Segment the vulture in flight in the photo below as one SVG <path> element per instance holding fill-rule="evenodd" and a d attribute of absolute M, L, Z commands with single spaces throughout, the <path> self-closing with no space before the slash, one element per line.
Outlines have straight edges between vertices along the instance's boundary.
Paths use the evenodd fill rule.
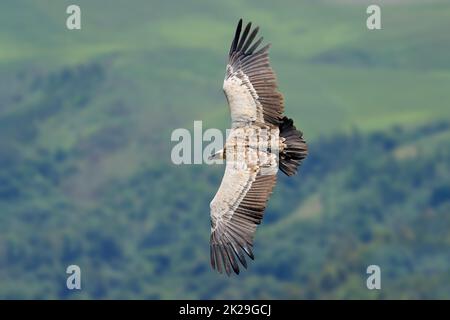
<path fill-rule="evenodd" d="M 278 91 L 275 74 L 269 64 L 268 51 L 270 44 L 260 48 L 263 38 L 256 39 L 259 27 L 252 29 L 252 24 L 248 23 L 242 31 L 242 18 L 238 23 L 229 53 L 223 89 L 228 102 L 231 115 L 231 130 L 223 149 L 211 155 L 209 159 L 224 159 L 226 163 L 225 173 L 219 188 L 210 205 L 211 225 L 210 248 L 210 256 L 212 268 L 230 275 L 232 271 L 239 275 L 240 265 L 247 269 L 246 256 L 255 259 L 252 249 L 254 235 L 257 225 L 261 223 L 268 200 L 275 184 L 278 168 L 288 176 L 294 175 L 298 167 L 307 154 L 307 147 L 302 132 L 297 130 L 291 119 L 283 116 L 284 106 L 282 94 Z"/>

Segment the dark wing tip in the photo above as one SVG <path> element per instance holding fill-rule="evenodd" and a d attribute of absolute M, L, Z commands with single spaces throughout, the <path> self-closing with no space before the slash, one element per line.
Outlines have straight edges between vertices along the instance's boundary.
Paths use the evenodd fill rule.
<path fill-rule="evenodd" d="M 246 244 L 240 244 L 233 242 L 234 240 L 227 239 L 225 242 L 222 237 L 218 238 L 216 237 L 218 236 L 214 231 L 211 235 L 210 252 L 210 260 L 212 269 L 222 274 L 224 273 L 229 276 L 233 271 L 236 275 L 240 275 L 240 268 L 239 261 L 243 267 L 247 270 L 247 262 L 244 256 L 243 251 L 252 259 L 254 259 L 251 247 Z"/>
<path fill-rule="evenodd" d="M 213 246 L 211 244 L 210 246 L 210 259 L 211 267 L 214 269 L 216 269 L 215 255 Z"/>
<path fill-rule="evenodd" d="M 230 49 L 229 54 L 230 58 L 232 54 L 236 51 L 237 45 L 239 40 L 242 27 L 242 22 L 243 24 L 242 17 L 239 21 L 235 31 L 235 33 Z"/>
<path fill-rule="evenodd" d="M 238 24 L 236 30 L 236 31 L 239 30 L 239 32 L 242 28 L 243 23 L 243 19 L 241 17 L 238 22 Z"/>
<path fill-rule="evenodd" d="M 243 19 L 241 18 L 238 23 L 231 46 L 229 51 L 229 55 L 230 59 L 236 53 L 240 58 L 246 57 L 244 56 L 252 55 L 255 50 L 260 45 L 262 41 L 262 36 L 258 41 L 254 42 L 256 36 L 259 31 L 259 27 L 257 25 L 252 31 L 252 22 L 248 22 L 243 31 Z"/>
<path fill-rule="evenodd" d="M 246 42 L 247 36 L 251 28 L 252 23 L 250 21 L 246 26 L 243 32 L 238 45 L 236 49 L 236 51 L 241 51 L 243 47 L 245 40 Z"/>

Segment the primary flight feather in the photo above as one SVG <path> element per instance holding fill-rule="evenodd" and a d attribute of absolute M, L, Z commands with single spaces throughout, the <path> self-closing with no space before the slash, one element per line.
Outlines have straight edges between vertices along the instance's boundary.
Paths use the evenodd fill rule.
<path fill-rule="evenodd" d="M 253 249 L 253 238 L 257 225 L 261 223 L 268 199 L 276 182 L 278 168 L 289 176 L 295 175 L 298 167 L 307 154 L 307 146 L 300 131 L 296 130 L 292 120 L 283 116 L 284 106 L 282 93 L 278 92 L 275 74 L 270 66 L 268 54 L 269 44 L 260 48 L 263 38 L 256 39 L 259 27 L 252 29 L 252 24 L 248 23 L 242 31 L 242 18 L 238 24 L 230 49 L 223 89 L 229 105 L 232 120 L 230 133 L 223 149 L 211 156 L 211 159 L 226 159 L 225 172 L 220 186 L 210 205 L 211 211 L 211 223 L 210 254 L 212 267 L 221 273 L 226 272 L 229 276 L 232 271 L 239 275 L 240 266 L 247 267 L 246 255 L 254 260 Z"/>

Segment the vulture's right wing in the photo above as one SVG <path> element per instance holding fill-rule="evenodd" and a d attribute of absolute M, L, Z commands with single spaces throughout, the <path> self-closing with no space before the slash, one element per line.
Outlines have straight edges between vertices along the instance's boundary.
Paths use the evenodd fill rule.
<path fill-rule="evenodd" d="M 247 265 L 244 252 L 252 259 L 254 258 L 252 250 L 254 233 L 258 224 L 261 222 L 268 199 L 276 182 L 276 175 L 261 175 L 259 168 L 240 168 L 232 161 L 227 161 L 225 173 L 218 191 L 215 196 L 210 205 L 211 209 L 211 236 L 210 240 L 211 262 L 212 267 L 222 273 L 224 268 L 228 276 L 233 268 L 235 273 L 239 274 L 239 267 L 238 260 L 246 269 Z"/>

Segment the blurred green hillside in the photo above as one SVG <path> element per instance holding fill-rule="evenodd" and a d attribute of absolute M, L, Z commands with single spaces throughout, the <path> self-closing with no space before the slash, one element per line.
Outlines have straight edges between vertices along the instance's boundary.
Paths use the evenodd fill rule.
<path fill-rule="evenodd" d="M 178 1 L 75 1 L 82 9 L 82 30 L 70 31 L 65 28 L 66 8 L 72 1 L 7 0 L 0 7 L 0 298 L 143 298 L 147 299 L 184 298 L 277 298 L 300 299 L 331 298 L 450 298 L 450 57 L 450 3 L 446 1 L 373 1 L 382 5 L 382 31 L 368 31 L 365 24 L 367 2 L 345 1 Z M 281 176 L 256 239 L 255 260 L 240 277 L 225 278 L 209 270 L 209 203 L 218 187 L 223 171 L 223 166 L 175 166 L 170 162 L 171 132 L 177 127 L 193 128 L 193 120 L 203 120 L 204 128 L 216 127 L 225 130 L 230 122 L 222 87 L 227 52 L 237 21 L 241 17 L 260 26 L 262 36 L 272 44 L 271 60 L 286 102 L 286 112 L 304 132 L 311 151 L 298 176 L 290 179 Z M 76 264 L 82 268 L 82 291 L 73 293 L 65 288 L 67 265 Z M 366 266 L 377 263 L 382 269 L 382 291 L 366 290 Z"/>

